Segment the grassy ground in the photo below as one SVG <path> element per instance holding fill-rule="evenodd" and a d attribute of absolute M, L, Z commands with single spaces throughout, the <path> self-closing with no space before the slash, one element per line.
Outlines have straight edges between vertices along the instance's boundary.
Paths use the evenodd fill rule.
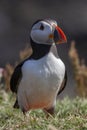
<path fill-rule="evenodd" d="M 55 117 L 51 117 L 51 115 L 47 120 L 45 114 L 40 110 L 32 111 L 28 112 L 26 116 L 24 116 L 20 110 L 14 110 L 12 107 L 14 100 L 13 95 L 11 94 L 7 95 L 4 91 L 0 91 L 0 130 L 87 130 L 87 99 L 76 98 L 72 100 L 71 100 L 68 98 L 67 97 L 62 100 L 57 102 L 56 110 L 55 115 Z"/>

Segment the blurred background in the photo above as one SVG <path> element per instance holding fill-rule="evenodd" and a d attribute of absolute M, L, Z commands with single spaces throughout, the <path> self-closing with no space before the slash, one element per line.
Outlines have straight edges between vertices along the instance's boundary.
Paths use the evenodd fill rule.
<path fill-rule="evenodd" d="M 48 1 L 40 0 L 34 1 L 36 0 L 0 0 L 0 67 L 5 67 L 7 63 L 9 63 L 13 66 L 15 62 L 19 60 L 19 52 L 25 48 L 28 43 L 29 45 L 29 35 L 31 27 L 32 24 L 38 19 L 50 18 L 55 19 L 58 23 L 58 24 L 64 31 L 67 37 L 69 43 L 61 45 L 58 45 L 58 51 L 59 55 L 64 62 L 65 63 L 68 75 L 68 81 L 67 86 L 63 93 L 61 95 L 62 97 L 66 95 L 73 97 L 77 95 L 76 88 L 77 82 L 76 84 L 75 75 L 75 68 L 73 71 L 73 65 L 71 60 L 69 56 L 69 49 L 71 45 L 71 41 L 73 40 L 77 43 L 75 44 L 76 48 L 76 54 L 78 51 L 77 58 L 83 59 L 85 60 L 85 64 L 87 64 L 87 0 L 72 0 L 57 0 L 53 1 L 49 0 Z"/>

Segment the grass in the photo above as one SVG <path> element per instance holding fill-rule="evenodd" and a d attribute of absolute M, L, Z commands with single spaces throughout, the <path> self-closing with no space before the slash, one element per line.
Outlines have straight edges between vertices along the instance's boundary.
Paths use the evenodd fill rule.
<path fill-rule="evenodd" d="M 8 94 L 3 91 L 0 91 L 0 130 L 87 130 L 87 99 L 81 98 L 78 97 L 72 100 L 67 97 L 66 97 L 62 100 L 58 100 L 56 108 L 55 117 L 51 117 L 51 116 L 47 119 L 44 113 L 40 110 L 36 110 L 28 112 L 26 116 L 24 116 L 20 110 L 13 109 L 12 106 L 14 102 L 14 96 L 11 94 L 10 93 Z"/>

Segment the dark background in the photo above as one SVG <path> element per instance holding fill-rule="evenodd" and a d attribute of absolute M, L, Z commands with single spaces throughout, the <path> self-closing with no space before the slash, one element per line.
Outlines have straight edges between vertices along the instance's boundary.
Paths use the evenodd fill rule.
<path fill-rule="evenodd" d="M 8 64 L 8 62 L 12 64 L 16 61 L 18 60 L 19 51 L 23 49 L 29 41 L 29 35 L 31 27 L 32 24 L 38 19 L 50 18 L 55 19 L 58 23 L 58 24 L 64 31 L 67 36 L 68 42 L 68 44 L 58 45 L 58 51 L 60 56 L 64 62 L 68 71 L 68 86 L 64 93 L 67 93 L 67 90 L 69 95 L 75 95 L 75 87 L 74 89 L 75 83 L 73 77 L 73 73 L 72 69 L 68 55 L 68 51 L 71 41 L 74 40 L 76 41 L 76 47 L 80 56 L 80 58 L 84 58 L 87 64 L 87 0 L 45 0 L 33 0 L 0 0 L 0 67 L 4 67 L 7 62 Z"/>

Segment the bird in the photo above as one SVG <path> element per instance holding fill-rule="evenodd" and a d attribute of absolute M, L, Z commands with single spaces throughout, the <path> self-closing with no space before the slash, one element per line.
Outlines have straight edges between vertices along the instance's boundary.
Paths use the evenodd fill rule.
<path fill-rule="evenodd" d="M 65 34 L 62 29 L 58 26 L 56 21 L 52 19 L 48 18 L 49 19 L 40 19 L 33 23 L 30 33 L 30 42 L 32 49 L 32 53 L 31 55 L 16 66 L 13 73 L 11 77 L 10 84 L 10 88 L 13 93 L 16 93 L 16 100 L 14 104 L 14 108 L 20 108 L 21 110 L 24 114 L 29 111 L 32 110 L 37 109 L 41 109 L 46 113 L 49 115 L 53 115 L 55 114 L 55 110 L 57 98 L 58 95 L 62 92 L 66 85 L 67 81 L 67 73 L 65 65 L 61 59 L 60 58 L 57 51 L 57 44 L 60 44 L 68 42 Z M 52 51 L 54 48 L 55 52 Z M 56 51 L 56 55 L 55 53 Z"/>

